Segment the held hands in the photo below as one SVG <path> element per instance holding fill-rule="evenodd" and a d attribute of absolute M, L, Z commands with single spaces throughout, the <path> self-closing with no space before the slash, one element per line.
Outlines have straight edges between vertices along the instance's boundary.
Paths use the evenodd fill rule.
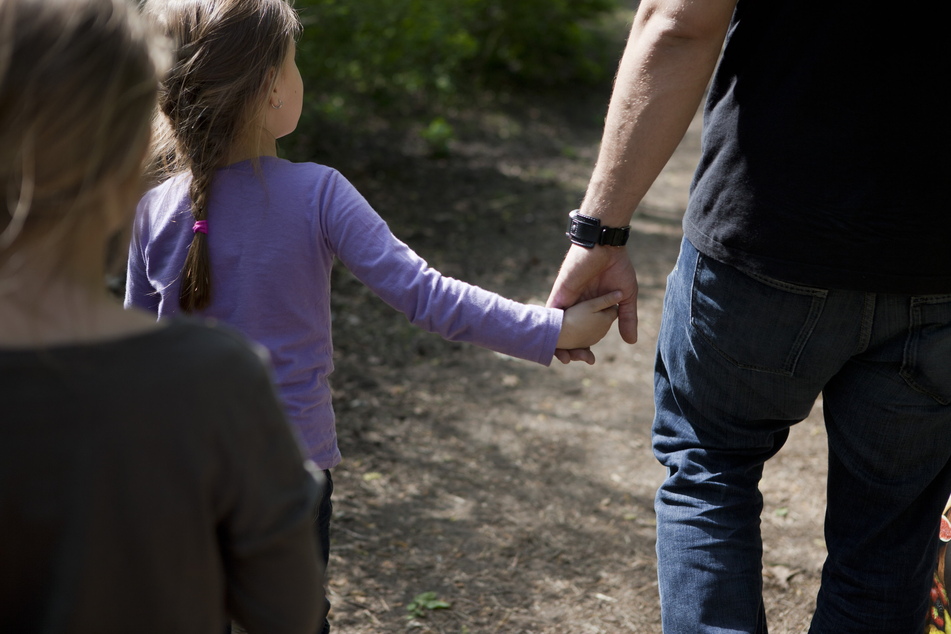
<path fill-rule="evenodd" d="M 590 250 L 573 244 L 565 258 L 547 303 L 549 307 L 563 308 L 574 305 L 580 301 L 599 298 L 610 291 L 620 292 L 619 299 L 613 300 L 617 305 L 618 328 L 623 340 L 632 344 L 637 341 L 637 284 L 636 273 L 625 248 L 599 247 Z M 594 356 L 588 345 L 572 345 L 559 339 L 556 356 L 563 364 L 575 360 L 581 360 L 590 364 L 594 363 Z M 606 331 L 600 333 L 594 341 L 600 340 Z"/>
<path fill-rule="evenodd" d="M 557 344 L 558 349 L 586 349 L 601 340 L 608 331 L 618 315 L 617 302 L 622 299 L 622 293 L 617 290 L 606 295 L 578 303 L 565 310 L 561 331 Z M 590 360 L 584 359 L 590 364 L 594 362 L 594 356 L 590 353 Z M 567 362 L 559 356 L 563 363 Z"/>

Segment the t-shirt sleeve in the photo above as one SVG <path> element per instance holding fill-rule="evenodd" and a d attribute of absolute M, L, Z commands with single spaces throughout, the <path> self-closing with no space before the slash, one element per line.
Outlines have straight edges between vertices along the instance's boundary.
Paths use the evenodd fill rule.
<path fill-rule="evenodd" d="M 412 323 L 447 340 L 471 343 L 497 352 L 547 365 L 551 363 L 562 323 L 563 311 L 516 302 L 476 286 L 443 275 L 431 267 L 409 247 L 394 236 L 385 222 L 347 180 L 338 174 L 331 182 L 321 203 L 322 228 L 337 256 L 352 273 L 389 305 L 405 314 Z"/>
<path fill-rule="evenodd" d="M 247 630 L 274 634 L 316 631 L 324 609 L 323 577 L 313 525 L 313 514 L 321 484 L 306 466 L 299 445 L 286 421 L 271 382 L 271 377 L 260 357 L 250 354 L 234 362 L 228 377 L 232 418 L 223 434 L 227 458 L 219 486 L 219 532 L 227 578 L 227 600 L 229 611 Z M 235 373 L 245 375 L 240 381 Z"/>

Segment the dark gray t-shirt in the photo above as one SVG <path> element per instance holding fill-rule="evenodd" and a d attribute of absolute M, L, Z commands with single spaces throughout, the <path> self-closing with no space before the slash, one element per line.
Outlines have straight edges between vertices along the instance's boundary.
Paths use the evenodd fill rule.
<path fill-rule="evenodd" d="M 314 632 L 323 604 L 311 516 L 318 488 L 282 413 L 262 358 L 237 334 L 190 320 L 175 321 L 152 332 L 104 343 L 25 350 L 0 350 L 0 632 L 221 634 L 229 612 L 245 624 L 249 632 Z"/>

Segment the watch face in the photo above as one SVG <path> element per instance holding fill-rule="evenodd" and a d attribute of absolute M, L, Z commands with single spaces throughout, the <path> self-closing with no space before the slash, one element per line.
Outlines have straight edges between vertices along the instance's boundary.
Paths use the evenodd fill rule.
<path fill-rule="evenodd" d="M 569 214 L 570 219 L 566 235 L 570 238 L 572 243 L 588 248 L 592 248 L 597 245 L 622 246 L 627 242 L 630 229 L 626 227 L 622 228 L 602 227 L 599 219 L 581 215 L 577 209 Z"/>
<path fill-rule="evenodd" d="M 574 243 L 587 248 L 593 248 L 597 242 L 599 232 L 599 228 L 595 225 L 582 219 L 572 217 L 568 227 L 567 235 L 571 240 Z"/>

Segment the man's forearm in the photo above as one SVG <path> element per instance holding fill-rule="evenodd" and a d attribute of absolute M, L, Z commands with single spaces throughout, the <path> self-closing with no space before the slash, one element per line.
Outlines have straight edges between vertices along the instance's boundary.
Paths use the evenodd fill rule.
<path fill-rule="evenodd" d="M 606 120 L 599 156 L 582 205 L 582 213 L 599 218 L 606 226 L 623 226 L 628 224 L 635 209 L 679 144 L 695 114 L 716 64 L 736 0 L 645 0 L 639 7 L 619 69 Z"/>

